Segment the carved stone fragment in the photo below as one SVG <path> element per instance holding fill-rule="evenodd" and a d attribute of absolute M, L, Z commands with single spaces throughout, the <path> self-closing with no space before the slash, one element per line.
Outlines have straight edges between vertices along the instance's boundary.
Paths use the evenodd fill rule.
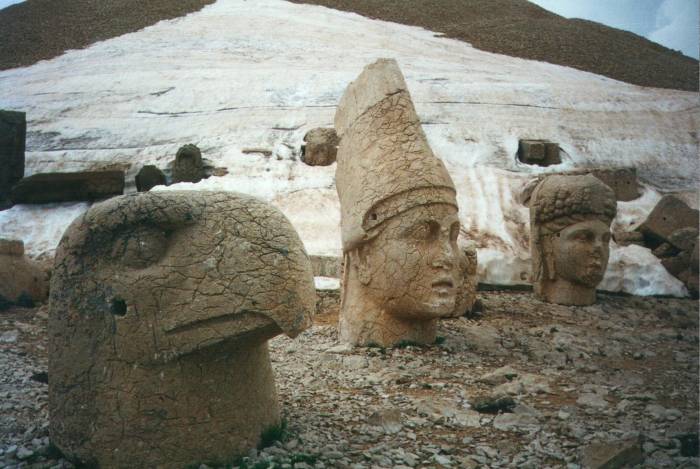
<path fill-rule="evenodd" d="M 8 208 L 11 204 L 9 196 L 12 187 L 24 176 L 25 158 L 26 124 L 26 114 L 22 112 L 0 110 L 0 209 Z"/>
<path fill-rule="evenodd" d="M 181 147 L 178 151 L 172 169 L 172 183 L 187 182 L 197 183 L 205 176 L 204 165 L 200 149 L 195 144 L 188 144 Z"/>
<path fill-rule="evenodd" d="M 305 143 L 302 148 L 302 161 L 311 166 L 326 166 L 330 165 L 336 161 L 338 140 L 338 136 L 333 128 L 315 128 L 306 133 L 304 140 Z"/>
<path fill-rule="evenodd" d="M 341 341 L 352 344 L 389 346 L 405 341 L 427 344 L 435 341 L 437 319 L 454 316 L 464 297 L 464 271 L 468 264 L 456 243 L 460 228 L 454 185 L 441 160 L 435 156 L 428 145 L 402 75 L 395 60 L 381 59 L 367 67 L 348 87 L 340 102 L 335 118 L 335 127 L 341 139 L 337 157 L 336 184 L 341 204 L 341 228 L 344 263 L 343 285 L 339 325 Z"/>
<path fill-rule="evenodd" d="M 138 192 L 146 192 L 158 185 L 166 185 L 166 178 L 164 173 L 160 169 L 153 165 L 144 165 L 135 177 L 135 184 Z"/>
<path fill-rule="evenodd" d="M 11 304 L 18 304 L 24 306 L 28 306 L 45 301 L 48 293 L 47 288 L 46 275 L 38 265 L 24 256 L 24 245 L 22 241 L 18 240 L 0 239 L 0 309 Z"/>
<path fill-rule="evenodd" d="M 12 198 L 15 203 L 37 204 L 72 201 L 91 201 L 103 199 L 123 194 L 125 183 L 124 171 L 119 170 L 110 170 L 106 171 L 93 171 L 62 173 L 38 173 L 22 179 L 12 188 Z"/>
<path fill-rule="evenodd" d="M 643 233 L 649 245 L 653 247 L 665 241 L 669 241 L 670 236 L 677 230 L 688 227 L 697 229 L 699 222 L 699 211 L 691 208 L 681 199 L 673 195 L 665 195 L 657 204 L 644 222 L 640 226 L 637 230 Z"/>
<path fill-rule="evenodd" d="M 530 198 L 531 250 L 534 291 L 538 297 L 548 302 L 569 305 L 589 305 L 595 302 L 595 291 L 605 272 L 609 256 L 610 225 L 616 214 L 616 200 L 613 190 L 591 174 L 578 176 L 565 176 L 557 175 L 544 178 L 535 188 Z"/>
<path fill-rule="evenodd" d="M 50 301 L 49 334 L 49 403 L 51 440 L 69 459 L 102 467 L 183 467 L 207 461 L 227 462 L 257 446 L 262 431 L 281 420 L 266 340 L 282 332 L 293 337 L 309 326 L 316 299 L 310 263 L 296 232 L 281 212 L 252 197 L 234 193 L 173 191 L 132 194 L 94 205 L 68 228 L 57 250 Z"/>

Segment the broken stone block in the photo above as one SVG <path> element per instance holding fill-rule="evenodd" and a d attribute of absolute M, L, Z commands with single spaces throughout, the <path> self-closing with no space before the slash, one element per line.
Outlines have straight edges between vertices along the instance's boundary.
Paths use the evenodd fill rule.
<path fill-rule="evenodd" d="M 545 140 L 537 140 L 527 139 L 519 141 L 518 153 L 517 156 L 520 161 L 526 164 L 532 164 L 540 166 L 548 166 L 561 163 L 559 144 Z"/>
<path fill-rule="evenodd" d="M 613 190 L 618 201 L 629 201 L 637 199 L 641 195 L 637 175 L 636 168 L 609 168 L 592 169 L 590 172 Z"/>
<path fill-rule="evenodd" d="M 172 169 L 172 183 L 187 182 L 196 183 L 205 177 L 204 166 L 200 149 L 195 144 L 189 144 L 182 146 L 178 151 Z"/>
<path fill-rule="evenodd" d="M 660 259 L 675 256 L 679 252 L 678 249 L 673 246 L 668 242 L 664 242 L 658 246 L 652 251 L 655 256 Z"/>
<path fill-rule="evenodd" d="M 31 306 L 45 301 L 48 295 L 45 272 L 34 262 L 24 257 L 24 246 L 22 241 L 16 240 L 0 239 L 0 304 L 7 306 L 14 304 L 18 304 L 22 306 Z"/>
<path fill-rule="evenodd" d="M 627 467 L 632 467 L 643 462 L 643 457 L 642 450 L 638 437 L 626 440 L 594 443 L 584 448 L 581 453 L 580 463 L 584 469 L 615 469 Z"/>
<path fill-rule="evenodd" d="M 256 448 L 264 431 L 280 426 L 280 410 L 266 341 L 283 332 L 292 338 L 308 327 L 315 304 L 314 280 L 302 242 L 287 219 L 275 208 L 253 197 L 231 192 L 157 191 L 132 194 L 96 204 L 72 223 L 58 246 L 53 274 L 49 318 L 49 428 L 51 441 L 68 459 L 89 467 L 196 467 L 203 461 L 229 461 Z"/>
<path fill-rule="evenodd" d="M 402 74 L 395 60 L 381 59 L 367 66 L 347 88 L 336 111 L 334 126 L 341 139 L 337 154 L 336 183 L 341 209 L 341 231 L 344 266 L 339 332 L 341 342 L 356 345 L 392 346 L 405 341 L 429 345 L 436 341 L 437 319 L 454 316 L 464 297 L 464 266 L 468 265 L 457 243 L 460 228 L 455 186 L 442 161 L 434 155 L 428 144 Z"/>
<path fill-rule="evenodd" d="M 682 228 L 675 231 L 669 236 L 668 242 L 679 250 L 684 251 L 693 252 L 698 241 L 699 232 L 696 227 L 689 227 L 687 228 Z"/>
<path fill-rule="evenodd" d="M 334 128 L 315 128 L 306 133 L 303 139 L 305 143 L 302 147 L 302 154 L 301 158 L 304 163 L 313 166 L 326 166 L 330 165 L 336 161 L 337 149 L 339 139 Z"/>
<path fill-rule="evenodd" d="M 158 185 L 166 185 L 166 178 L 164 173 L 160 169 L 153 165 L 144 165 L 135 177 L 135 184 L 138 192 L 146 192 Z"/>
<path fill-rule="evenodd" d="M 0 110 L 0 210 L 11 206 L 10 194 L 12 187 L 24 176 L 25 154 L 26 126 L 26 114 L 22 112 L 8 111 Z"/>
<path fill-rule="evenodd" d="M 698 210 L 691 209 L 687 204 L 677 197 L 673 195 L 667 195 L 662 198 L 651 212 L 645 221 L 636 229 L 644 234 L 648 246 L 653 248 L 664 242 L 669 241 L 671 234 L 680 229 L 685 228 L 697 228 L 700 221 Z"/>
<path fill-rule="evenodd" d="M 628 232 L 626 231 L 618 231 L 613 234 L 613 238 L 618 245 L 623 246 L 627 246 L 633 244 L 644 246 L 644 238 L 643 234 L 635 231 Z"/>
<path fill-rule="evenodd" d="M 691 252 L 684 251 L 675 255 L 666 257 L 661 259 L 661 263 L 670 274 L 678 278 L 680 274 L 690 268 L 690 264 Z"/>
<path fill-rule="evenodd" d="M 12 190 L 12 198 L 15 203 L 37 204 L 72 201 L 92 201 L 111 197 L 123 194 L 125 183 L 124 171 L 91 171 L 89 172 L 55 173 L 40 173 L 22 179 Z"/>

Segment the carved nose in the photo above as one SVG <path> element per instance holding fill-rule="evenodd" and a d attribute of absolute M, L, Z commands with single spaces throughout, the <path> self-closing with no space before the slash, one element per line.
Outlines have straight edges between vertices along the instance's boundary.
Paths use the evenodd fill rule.
<path fill-rule="evenodd" d="M 433 259 L 432 266 L 438 268 L 451 269 L 454 265 L 455 261 L 452 247 L 449 242 L 449 239 L 444 241 L 440 241 L 435 258 Z"/>

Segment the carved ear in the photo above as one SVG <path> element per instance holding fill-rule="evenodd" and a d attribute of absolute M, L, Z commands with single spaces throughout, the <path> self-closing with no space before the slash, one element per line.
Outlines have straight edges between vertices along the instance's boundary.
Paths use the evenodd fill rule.
<path fill-rule="evenodd" d="M 355 255 L 356 261 L 354 266 L 356 270 L 359 281 L 364 285 L 368 285 L 371 281 L 371 273 L 368 256 L 369 256 L 368 251 L 365 246 L 360 246 L 355 249 Z"/>

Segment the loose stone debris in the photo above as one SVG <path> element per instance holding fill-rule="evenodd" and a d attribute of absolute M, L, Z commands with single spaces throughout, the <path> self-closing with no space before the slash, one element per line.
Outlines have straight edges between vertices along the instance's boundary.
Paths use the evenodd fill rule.
<path fill-rule="evenodd" d="M 428 347 L 407 345 L 391 348 L 338 348 L 337 306 L 316 316 L 314 325 L 294 340 L 280 336 L 270 341 L 270 352 L 286 429 L 281 439 L 232 463 L 235 468 L 475 468 L 479 467 L 542 468 L 583 468 L 584 457 L 614 445 L 620 453 L 626 449 L 617 442 L 640 442 L 643 468 L 698 468 L 698 301 L 684 299 L 642 298 L 599 294 L 598 304 L 584 307 L 570 307 L 544 303 L 523 292 L 481 292 L 486 314 L 478 321 L 462 318 L 439 322 L 439 344 Z M 47 385 L 31 377 L 46 370 L 46 307 L 35 309 L 14 308 L 0 316 L 0 333 L 16 331 L 17 341 L 0 344 L 0 467 L 74 467 L 52 451 L 48 440 Z M 474 409 L 478 397 L 496 394 L 499 386 L 515 382 L 526 375 L 539 385 L 525 385 L 510 397 L 517 404 L 511 411 L 497 414 L 479 413 Z"/>

